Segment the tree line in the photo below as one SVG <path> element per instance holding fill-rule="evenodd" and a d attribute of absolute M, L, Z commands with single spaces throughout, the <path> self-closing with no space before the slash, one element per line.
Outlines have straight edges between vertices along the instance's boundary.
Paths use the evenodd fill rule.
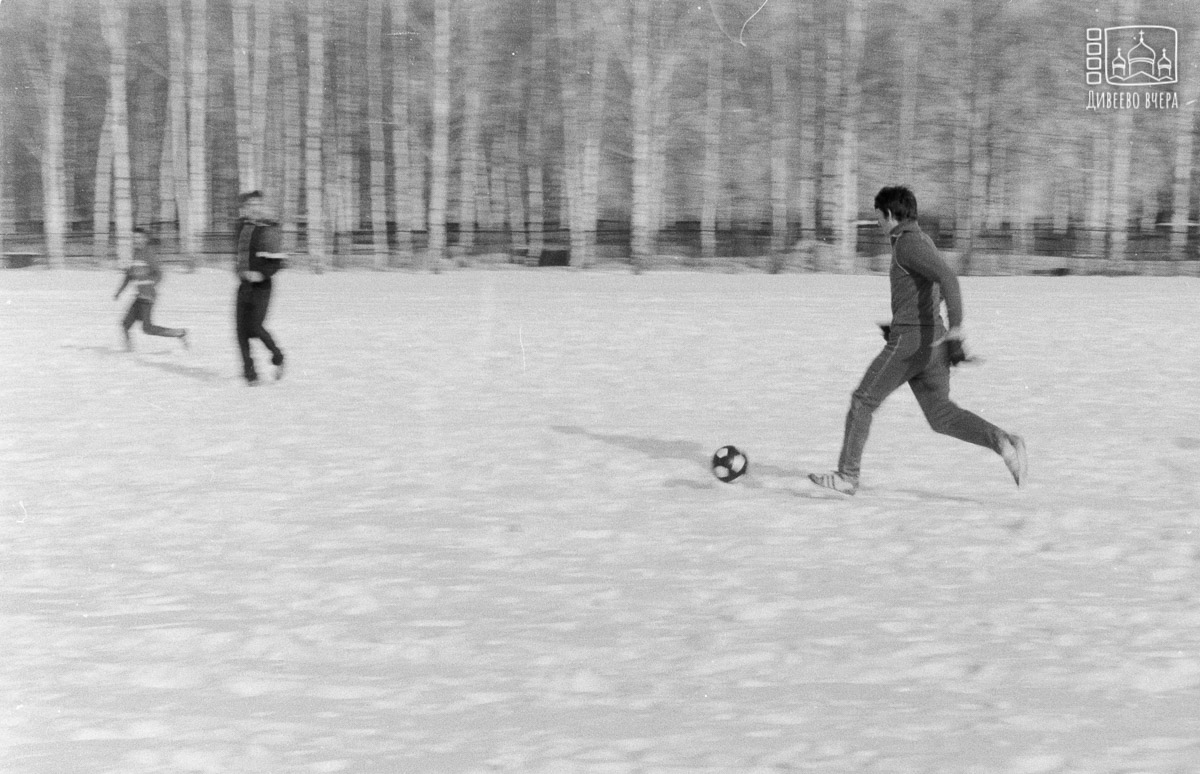
<path fill-rule="evenodd" d="M 870 197 L 882 184 L 909 183 L 947 241 L 967 255 L 999 236 L 1010 249 L 1032 253 L 1040 234 L 1070 236 L 1075 251 L 1113 259 L 1129 255 L 1131 235 L 1161 234 L 1162 252 L 1179 259 L 1195 248 L 1197 97 L 1200 92 L 1200 23 L 1179 4 L 1167 10 L 1129 0 L 1084 5 L 1066 0 L 1021 0 L 984 6 L 968 0 L 767 0 L 82 0 L 4 0 L 0 5 L 0 237 L 11 245 L 37 243 L 51 265 L 62 266 L 70 254 L 129 261 L 134 226 L 151 224 L 187 255 L 202 255 L 233 226 L 238 191 L 261 189 L 275 205 L 289 252 L 304 254 L 318 270 L 357 254 L 371 266 L 431 266 L 449 251 L 495 250 L 536 260 L 552 245 L 566 249 L 573 265 L 588 266 L 606 250 L 606 223 L 620 236 L 618 250 L 636 269 L 645 266 L 670 234 L 701 262 L 715 260 L 738 228 L 761 235 L 761 251 L 775 260 L 802 244 L 824 244 L 847 269 L 861 261 L 857 224 L 871 214 Z M 1127 109 L 1085 83 L 1087 29 L 1145 23 L 1178 30 L 1178 83 L 1145 92 L 1165 109 Z"/>

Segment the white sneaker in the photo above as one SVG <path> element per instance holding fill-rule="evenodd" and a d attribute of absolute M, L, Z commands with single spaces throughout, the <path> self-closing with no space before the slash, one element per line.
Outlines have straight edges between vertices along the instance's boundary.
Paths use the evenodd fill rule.
<path fill-rule="evenodd" d="M 1007 434 L 1001 443 L 1000 454 L 1018 487 L 1026 476 L 1027 470 L 1027 454 L 1024 440 L 1021 436 L 1013 434 Z"/>
<path fill-rule="evenodd" d="M 857 480 L 844 476 L 842 473 L 835 471 L 823 474 L 809 474 L 810 480 L 819 486 L 833 490 L 845 495 L 852 496 L 856 493 L 858 485 Z"/>

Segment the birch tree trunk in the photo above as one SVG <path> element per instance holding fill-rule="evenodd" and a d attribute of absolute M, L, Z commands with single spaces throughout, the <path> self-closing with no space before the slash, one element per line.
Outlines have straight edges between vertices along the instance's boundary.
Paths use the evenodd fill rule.
<path fill-rule="evenodd" d="M 562 128 L 564 147 L 563 159 L 566 219 L 570 242 L 570 261 L 576 268 L 585 263 L 585 228 L 583 194 L 583 134 L 582 117 L 585 112 L 580 105 L 580 64 L 586 62 L 585 43 L 577 34 L 575 14 L 572 7 L 574 0 L 556 0 L 556 17 L 559 39 L 574 55 L 567 58 L 560 75 L 562 87 Z"/>
<path fill-rule="evenodd" d="M 269 77 L 266 104 L 266 131 L 261 160 L 261 187 L 277 205 L 276 219 L 280 222 L 282 238 L 283 206 L 285 191 L 285 155 L 286 72 L 289 66 L 282 59 L 282 52 L 285 46 L 284 39 L 288 34 L 290 13 L 287 5 L 293 0 L 264 0 L 273 6 L 270 22 L 271 26 L 269 63 L 271 72 Z"/>
<path fill-rule="evenodd" d="M 5 254 L 5 236 L 12 230 L 11 204 L 9 195 L 6 172 L 8 165 L 8 134 L 6 116 L 10 114 L 11 97 L 6 91 L 0 94 L 0 262 Z"/>
<path fill-rule="evenodd" d="M 1092 192 L 1088 218 L 1089 244 L 1089 251 L 1097 260 L 1105 255 L 1106 243 L 1107 214 L 1110 210 L 1109 203 L 1109 184 L 1111 172 L 1111 158 L 1108 145 L 1108 128 L 1100 121 L 1101 125 L 1093 134 L 1091 166 L 1092 170 Z"/>
<path fill-rule="evenodd" d="M 816 158 L 817 139 L 817 95 L 818 73 L 816 63 L 817 46 L 815 0 L 798 0 L 798 27 L 800 43 L 799 62 L 800 91 L 799 100 L 799 165 L 797 170 L 798 186 L 798 213 L 802 238 L 815 239 L 818 218 L 817 179 L 820 174 L 820 165 Z"/>
<path fill-rule="evenodd" d="M 1111 173 L 1109 188 L 1110 204 L 1107 226 L 1110 237 L 1108 257 L 1109 263 L 1125 260 L 1127 243 L 1130 209 L 1130 195 L 1131 181 L 1130 176 L 1133 117 L 1130 110 L 1118 110 L 1113 119 Z M 1120 0 L 1118 5 L 1122 25 L 1133 24 L 1138 10 L 1138 0 Z"/>
<path fill-rule="evenodd" d="M 0 94 L 0 263 L 5 255 L 5 236 L 12 231 L 12 209 L 6 172 L 9 164 L 9 154 L 7 116 L 11 114 L 12 95 L 6 90 L 2 90 Z"/>
<path fill-rule="evenodd" d="M 189 257 L 189 261 L 194 262 L 196 253 L 191 215 L 188 135 L 188 108 L 187 39 L 182 10 L 182 0 L 167 0 L 166 6 L 168 23 L 169 45 L 168 122 L 170 128 L 169 144 L 172 162 L 172 195 L 174 215 L 172 219 L 177 225 L 178 249 Z"/>
<path fill-rule="evenodd" d="M 1158 203 L 1158 192 L 1152 187 L 1147 187 L 1139 192 L 1141 197 L 1140 206 L 1141 207 L 1138 227 L 1139 231 L 1150 233 L 1154 230 L 1157 217 Z"/>
<path fill-rule="evenodd" d="M 480 26 L 472 13 L 465 13 L 463 18 L 466 58 L 465 64 L 463 129 L 461 152 L 461 172 L 458 247 L 467 255 L 474 248 L 476 224 L 478 217 L 478 200 L 481 165 L 480 137 L 482 112 L 481 81 L 483 77 L 483 69 L 480 65 L 481 49 L 478 39 Z"/>
<path fill-rule="evenodd" d="M 165 136 L 160 129 L 161 125 L 158 110 L 160 84 L 157 80 L 146 76 L 146 70 L 137 66 L 136 56 L 126 65 L 134 70 L 131 94 L 131 119 L 129 123 L 129 139 L 132 197 L 132 222 L 145 226 L 157 219 L 159 192 L 159 162 L 163 155 L 160 145 Z M 129 30 L 145 22 L 146 15 L 131 3 L 129 11 Z M 129 33 L 126 33 L 126 50 L 130 50 Z"/>
<path fill-rule="evenodd" d="M 1185 260 L 1191 197 L 1191 185 L 1194 169 L 1194 153 L 1196 132 L 1200 131 L 1197 127 L 1197 103 L 1200 99 L 1200 83 L 1193 77 L 1180 84 L 1179 107 L 1177 117 L 1177 127 L 1174 137 L 1174 149 L 1171 228 L 1169 247 L 1172 260 L 1180 261 Z M 1200 27 L 1196 27 L 1188 51 L 1200 52 Z"/>
<path fill-rule="evenodd" d="M 322 142 L 325 95 L 325 0 L 308 0 L 306 18 L 307 24 L 308 78 L 307 101 L 305 121 L 306 248 L 312 270 L 319 273 L 329 269 L 329 255 L 326 230 Z"/>
<path fill-rule="evenodd" d="M 336 43 L 336 82 L 334 103 L 336 107 L 334 115 L 335 144 L 334 173 L 331 186 L 335 191 L 334 222 L 335 253 L 339 256 L 338 265 L 344 267 L 353 254 L 354 234 L 360 223 L 359 212 L 359 168 L 356 144 L 362 126 L 360 85 L 357 76 L 360 48 L 355 21 L 356 13 L 353 8 L 342 6 L 335 17 L 338 21 Z"/>
<path fill-rule="evenodd" d="M 232 118 L 236 110 L 228 70 L 229 52 L 220 44 L 209 51 L 209 85 L 206 109 L 207 122 L 207 171 L 205 175 L 208 204 L 206 228 L 202 236 L 202 250 L 224 264 L 233 262 L 230 242 L 232 231 L 238 211 L 239 177 L 236 144 L 232 141 L 235 131 Z M 209 19 L 217 22 L 210 27 L 211 44 L 228 37 L 224 22 Z M 273 196 L 269 198 L 270 206 L 277 205 Z"/>
<path fill-rule="evenodd" d="M 984 229 L 990 231 L 998 231 L 1002 229 L 1004 215 L 1014 212 L 1008 196 L 1007 146 L 1012 140 L 1005 135 L 995 115 L 994 100 L 989 106 L 988 130 L 989 134 L 988 149 L 988 162 L 986 182 L 987 191 L 983 225 Z"/>
<path fill-rule="evenodd" d="M 326 112 L 328 119 L 325 123 L 325 182 L 329 215 L 331 262 L 334 269 L 343 267 L 346 246 L 345 242 L 347 185 L 345 125 L 347 120 L 346 93 L 350 88 L 347 76 L 347 49 L 345 8 L 332 2 L 328 7 L 330 16 L 329 37 L 331 46 L 328 56 L 329 77 Z"/>
<path fill-rule="evenodd" d="M 575 54 L 563 71 L 564 186 L 567 196 L 567 214 L 571 243 L 571 264 L 582 269 L 594 261 L 596 248 L 600 176 L 600 148 L 604 119 L 604 105 L 607 80 L 609 51 L 603 37 L 596 28 L 596 21 L 605 29 L 609 10 L 585 4 L 577 14 L 573 5 L 580 0 L 558 0 L 558 18 L 560 37 Z"/>
<path fill-rule="evenodd" d="M 1027 160 L 1018 166 L 1011 188 L 1015 191 L 1015 200 L 1013 204 L 1016 251 L 1022 255 L 1029 255 L 1033 253 L 1035 244 L 1034 236 L 1036 207 L 1039 202 L 1045 201 L 1049 202 L 1049 197 L 1043 195 L 1042 176 L 1038 171 L 1046 169 L 1045 155 L 1039 141 L 1035 141 L 1027 150 Z"/>
<path fill-rule="evenodd" d="M 652 166 L 653 128 L 652 99 L 653 85 L 650 70 L 651 45 L 653 39 L 651 18 L 654 8 L 635 2 L 629 9 L 631 26 L 631 96 L 633 153 L 631 219 L 631 259 L 633 271 L 639 273 L 648 266 L 653 250 L 651 229 L 654 205 L 650 199 Z"/>
<path fill-rule="evenodd" d="M 768 264 L 769 273 L 777 273 L 783 270 L 788 237 L 790 189 L 789 168 L 791 128 L 793 124 L 790 107 L 792 102 L 787 74 L 791 51 L 789 44 L 793 39 L 788 22 L 789 13 L 786 5 L 772 6 L 770 13 L 773 43 L 770 63 L 771 87 L 771 165 L 770 170 L 771 254 Z"/>
<path fill-rule="evenodd" d="M 978 75 L 972 80 L 974 95 L 974 106 L 970 113 L 969 126 L 969 183 L 966 215 L 967 248 L 963 254 L 962 273 L 983 271 L 985 267 L 981 256 L 976 255 L 981 229 L 987 225 L 985 212 L 988 180 L 989 176 L 987 136 L 991 105 L 987 84 Z"/>
<path fill-rule="evenodd" d="M 901 70 L 900 103 L 898 119 L 898 138 L 899 172 L 901 184 L 911 186 L 915 185 L 916 127 L 917 99 L 919 91 L 920 35 L 919 23 L 916 17 L 918 6 L 917 0 L 908 0 L 910 4 L 899 21 L 901 60 Z"/>
<path fill-rule="evenodd" d="M 366 60 L 360 54 L 365 35 L 358 11 L 350 6 L 344 19 L 343 49 L 345 56 L 341 61 L 344 67 L 346 90 L 344 96 L 344 113 L 339 115 L 339 125 L 343 197 L 344 210 L 342 220 L 347 251 L 352 253 L 356 232 L 362 228 L 365 220 L 364 210 L 370 211 L 365 198 L 369 192 L 363 188 L 364 177 L 369 188 L 369 170 L 364 170 L 362 162 L 364 148 L 369 152 L 369 137 L 365 129 L 366 97 Z"/>
<path fill-rule="evenodd" d="M 188 167 L 191 214 L 188 252 L 193 256 L 199 253 L 198 235 L 209 230 L 210 224 L 209 189 L 209 174 L 206 142 L 208 70 L 207 0 L 191 0 L 191 46 L 190 59 L 191 69 L 188 128 L 189 132 L 189 162 Z"/>
<path fill-rule="evenodd" d="M 504 229 L 507 223 L 506 210 L 507 205 L 506 172 L 504 161 L 504 132 L 493 133 L 487 153 L 486 168 L 489 203 L 488 224 L 489 229 L 495 231 Z"/>
<path fill-rule="evenodd" d="M 65 92 L 63 134 L 64 139 L 63 154 L 63 208 L 65 215 L 66 232 L 69 236 L 77 216 L 76 197 L 76 172 L 80 167 L 84 155 L 79 138 L 83 122 L 74 106 L 74 100 L 69 98 L 70 90 L 72 53 L 69 49 L 67 55 L 68 61 L 67 84 Z M 73 35 L 69 26 L 67 34 L 69 40 Z"/>
<path fill-rule="evenodd" d="M 326 10 L 328 17 L 328 29 L 326 64 L 327 70 L 326 87 L 323 92 L 323 100 L 322 153 L 324 196 L 328 234 L 329 266 L 334 269 L 339 265 L 340 233 L 343 205 L 340 126 L 342 106 L 340 92 L 344 89 L 342 69 L 340 62 L 342 42 L 339 32 L 342 24 L 338 7 L 328 3 Z"/>
<path fill-rule="evenodd" d="M 721 194 L 722 174 L 722 163 L 723 67 L 724 39 L 719 39 L 709 44 L 706 80 L 704 135 L 704 156 L 702 178 L 702 205 L 700 223 L 701 253 L 703 265 L 710 265 L 715 261 L 717 248 L 717 212 Z"/>
<path fill-rule="evenodd" d="M 94 191 L 93 218 L 93 261 L 97 263 L 107 262 L 110 254 L 110 226 L 112 219 L 112 199 L 113 143 L 112 138 L 113 108 L 111 98 L 107 103 L 104 123 L 101 130 L 97 151 Z"/>
<path fill-rule="evenodd" d="M 1060 147 L 1056 148 L 1052 146 L 1047 150 L 1054 155 L 1049 167 L 1054 173 L 1050 183 L 1052 200 L 1051 205 L 1051 230 L 1056 235 L 1062 235 L 1066 233 L 1080 197 L 1075 193 L 1073 175 L 1077 173 L 1082 165 L 1080 156 L 1081 141 L 1073 137 L 1064 142 L 1060 141 Z M 1088 218 L 1084 214 L 1080 219 L 1088 224 Z"/>
<path fill-rule="evenodd" d="M 68 30 L 67 10 L 61 0 L 50 0 L 44 7 L 47 42 L 47 57 L 42 90 L 44 141 L 41 166 L 42 172 L 44 229 L 48 263 L 53 268 L 65 267 L 66 212 L 65 201 L 64 138 L 65 81 L 66 77 L 66 41 Z"/>
<path fill-rule="evenodd" d="M 843 73 L 845 81 L 845 105 L 843 114 L 842 137 L 840 158 L 841 164 L 839 185 L 841 197 L 836 229 L 840 232 L 837 241 L 841 248 L 843 264 L 853 272 L 857 267 L 857 239 L 858 139 L 856 127 L 859 121 L 860 101 L 859 68 L 863 50 L 863 22 L 861 0 L 846 0 L 846 46 Z"/>
<path fill-rule="evenodd" d="M 239 181 L 239 192 L 244 193 L 259 188 L 254 168 L 251 111 L 251 67 L 250 0 L 232 0 L 232 15 L 235 115 Z"/>
<path fill-rule="evenodd" d="M 295 253 L 297 240 L 297 215 L 299 207 L 299 198 L 302 156 L 299 81 L 295 43 L 297 30 L 295 11 L 290 5 L 283 5 L 279 35 L 282 70 L 283 114 L 283 181 L 281 201 L 281 227 L 284 253 Z"/>
<path fill-rule="evenodd" d="M 172 138 L 172 125 L 170 109 L 170 97 L 168 93 L 168 109 L 162 124 L 161 153 L 158 167 L 159 185 L 158 207 L 155 219 L 161 224 L 171 223 L 175 221 L 174 197 L 175 182 L 174 178 Z"/>
<path fill-rule="evenodd" d="M 959 15 L 957 30 L 959 49 L 958 59 L 962 73 L 961 82 L 956 90 L 957 118 L 953 128 L 953 199 L 955 203 L 954 218 L 954 246 L 960 257 L 959 272 L 966 272 L 970 259 L 972 230 L 970 200 L 971 176 L 971 142 L 972 100 L 974 92 L 974 73 L 971 28 L 971 8 L 969 2 L 963 2 L 957 11 Z"/>
<path fill-rule="evenodd" d="M 413 162 L 413 149 L 412 112 L 409 107 L 410 92 L 409 77 L 409 49 L 412 44 L 407 32 L 408 0 L 392 0 L 392 36 L 393 58 L 392 83 L 392 131 L 393 181 L 397 253 L 410 257 L 413 252 L 413 234 L 418 218 L 415 213 L 420 196 L 416 191 L 421 181 Z"/>
<path fill-rule="evenodd" d="M 383 23 L 383 0 L 369 0 L 367 11 L 367 50 L 365 59 L 367 72 L 367 117 L 369 144 L 369 175 L 370 213 L 373 242 L 373 267 L 380 271 L 387 267 L 389 254 L 387 232 L 386 183 L 386 162 L 382 110 L 383 105 L 381 32 Z"/>
<path fill-rule="evenodd" d="M 265 185 L 267 127 L 268 123 L 268 91 L 272 45 L 272 4 L 270 0 L 257 0 L 254 4 L 254 27 L 251 96 L 251 168 L 253 172 L 253 189 L 262 189 Z M 270 200 L 279 203 L 277 192 L 269 192 Z"/>
<path fill-rule="evenodd" d="M 128 266 L 132 261 L 133 255 L 132 232 L 132 205 L 130 175 L 130 155 L 128 126 L 127 69 L 127 51 L 125 37 L 127 13 L 123 3 L 110 2 L 104 6 L 104 31 L 110 54 L 109 83 L 109 109 L 111 118 L 113 163 L 113 205 L 116 229 L 117 257 L 120 266 Z"/>
<path fill-rule="evenodd" d="M 667 165 L 667 148 L 670 131 L 670 84 L 677 57 L 668 57 L 653 78 L 653 84 L 649 102 L 650 120 L 649 175 L 648 192 L 650 239 L 653 251 L 658 235 L 666 225 L 668 215 L 667 206 L 668 194 L 666 177 Z"/>
<path fill-rule="evenodd" d="M 270 70 L 271 32 L 271 0 L 233 0 L 232 11 L 235 112 L 238 163 L 239 191 L 244 192 L 264 189 L 267 180 L 265 151 L 268 117 L 268 99 L 267 88 Z M 254 11 L 252 25 L 250 9 L 252 4 Z"/>
<path fill-rule="evenodd" d="M 511 84 L 512 98 L 506 127 L 502 162 L 505 172 L 506 210 L 511 242 L 510 249 L 513 255 L 529 257 L 529 246 L 524 191 L 522 184 L 522 171 L 520 131 L 521 125 L 521 112 L 517 106 L 521 105 L 521 77 L 515 77 Z"/>
<path fill-rule="evenodd" d="M 432 95 L 433 119 L 433 128 L 431 162 L 431 184 L 429 208 L 429 246 L 426 257 L 426 269 L 432 261 L 434 271 L 438 269 L 447 249 L 446 219 L 448 199 L 449 155 L 449 123 L 451 107 L 450 80 L 451 0 L 434 0 L 433 62 L 434 76 Z"/>
<path fill-rule="evenodd" d="M 670 136 L 671 86 L 675 68 L 682 59 L 678 52 L 669 50 L 669 46 L 677 34 L 672 25 L 665 23 L 661 16 L 664 10 L 669 13 L 672 9 L 669 4 L 655 4 L 646 9 L 649 14 L 649 37 L 651 44 L 647 52 L 651 89 L 648 106 L 650 123 L 649 142 L 648 203 L 650 210 L 648 217 L 651 251 L 656 251 L 658 238 L 666 226 L 670 215 L 668 208 L 669 190 L 667 175 L 667 155 Z M 657 58 L 654 52 L 661 52 Z"/>
<path fill-rule="evenodd" d="M 526 138 L 525 158 L 527 162 L 528 194 L 528 260 L 536 266 L 540 261 L 544 246 L 545 204 L 544 182 L 545 178 L 544 164 L 545 152 L 544 131 L 542 122 L 545 111 L 545 92 L 547 49 L 546 32 L 538 17 L 545 17 L 545 0 L 532 0 L 534 12 L 529 79 L 529 107 L 526 113 Z"/>
<path fill-rule="evenodd" d="M 588 266 L 595 260 L 597 250 L 601 170 L 601 149 L 605 112 L 605 98 L 607 90 L 610 53 L 604 34 L 595 34 L 593 39 L 589 110 L 584 133 L 583 168 L 583 203 L 584 253 L 580 260 L 580 266 Z M 599 18 L 608 27 L 606 21 L 611 12 L 606 5 Z"/>
<path fill-rule="evenodd" d="M 842 157 L 845 151 L 842 141 L 842 126 L 852 118 L 844 115 L 845 101 L 843 90 L 846 79 L 843 66 L 845 42 L 845 22 L 848 14 L 839 14 L 836 8 L 823 7 L 825 26 L 823 37 L 825 45 L 822 71 L 824 79 L 824 97 L 820 162 L 821 191 L 818 201 L 820 226 L 828 230 L 834 241 L 831 259 L 836 263 L 841 255 L 840 246 L 844 231 L 839 225 L 841 205 L 841 182 L 839 173 L 843 164 Z"/>
<path fill-rule="evenodd" d="M 1131 155 L 1132 113 L 1128 110 L 1118 110 L 1113 118 L 1115 126 L 1112 137 L 1111 172 L 1109 190 L 1110 204 L 1107 228 L 1110 237 L 1108 257 L 1109 262 L 1125 261 L 1130 214 L 1130 175 Z"/>

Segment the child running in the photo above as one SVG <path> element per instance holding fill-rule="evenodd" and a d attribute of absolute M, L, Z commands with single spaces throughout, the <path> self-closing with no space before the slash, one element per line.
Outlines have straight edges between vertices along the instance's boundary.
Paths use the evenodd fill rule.
<path fill-rule="evenodd" d="M 184 346 L 188 346 L 186 329 L 162 327 L 152 323 L 153 308 L 157 295 L 157 286 L 162 278 L 161 266 L 145 230 L 139 227 L 134 229 L 134 258 L 114 296 L 115 301 L 130 284 L 135 285 L 137 294 L 123 318 L 122 327 L 126 350 L 130 351 L 134 348 L 129 330 L 140 320 L 144 334 L 155 336 L 178 338 Z"/>

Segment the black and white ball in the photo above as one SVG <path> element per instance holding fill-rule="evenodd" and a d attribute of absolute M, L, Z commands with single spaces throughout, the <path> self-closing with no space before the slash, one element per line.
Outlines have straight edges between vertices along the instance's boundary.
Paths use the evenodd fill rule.
<path fill-rule="evenodd" d="M 712 471 L 715 477 L 724 483 L 730 483 L 746 473 L 748 469 L 748 457 L 736 447 L 731 445 L 725 445 L 716 450 L 712 458 Z"/>

